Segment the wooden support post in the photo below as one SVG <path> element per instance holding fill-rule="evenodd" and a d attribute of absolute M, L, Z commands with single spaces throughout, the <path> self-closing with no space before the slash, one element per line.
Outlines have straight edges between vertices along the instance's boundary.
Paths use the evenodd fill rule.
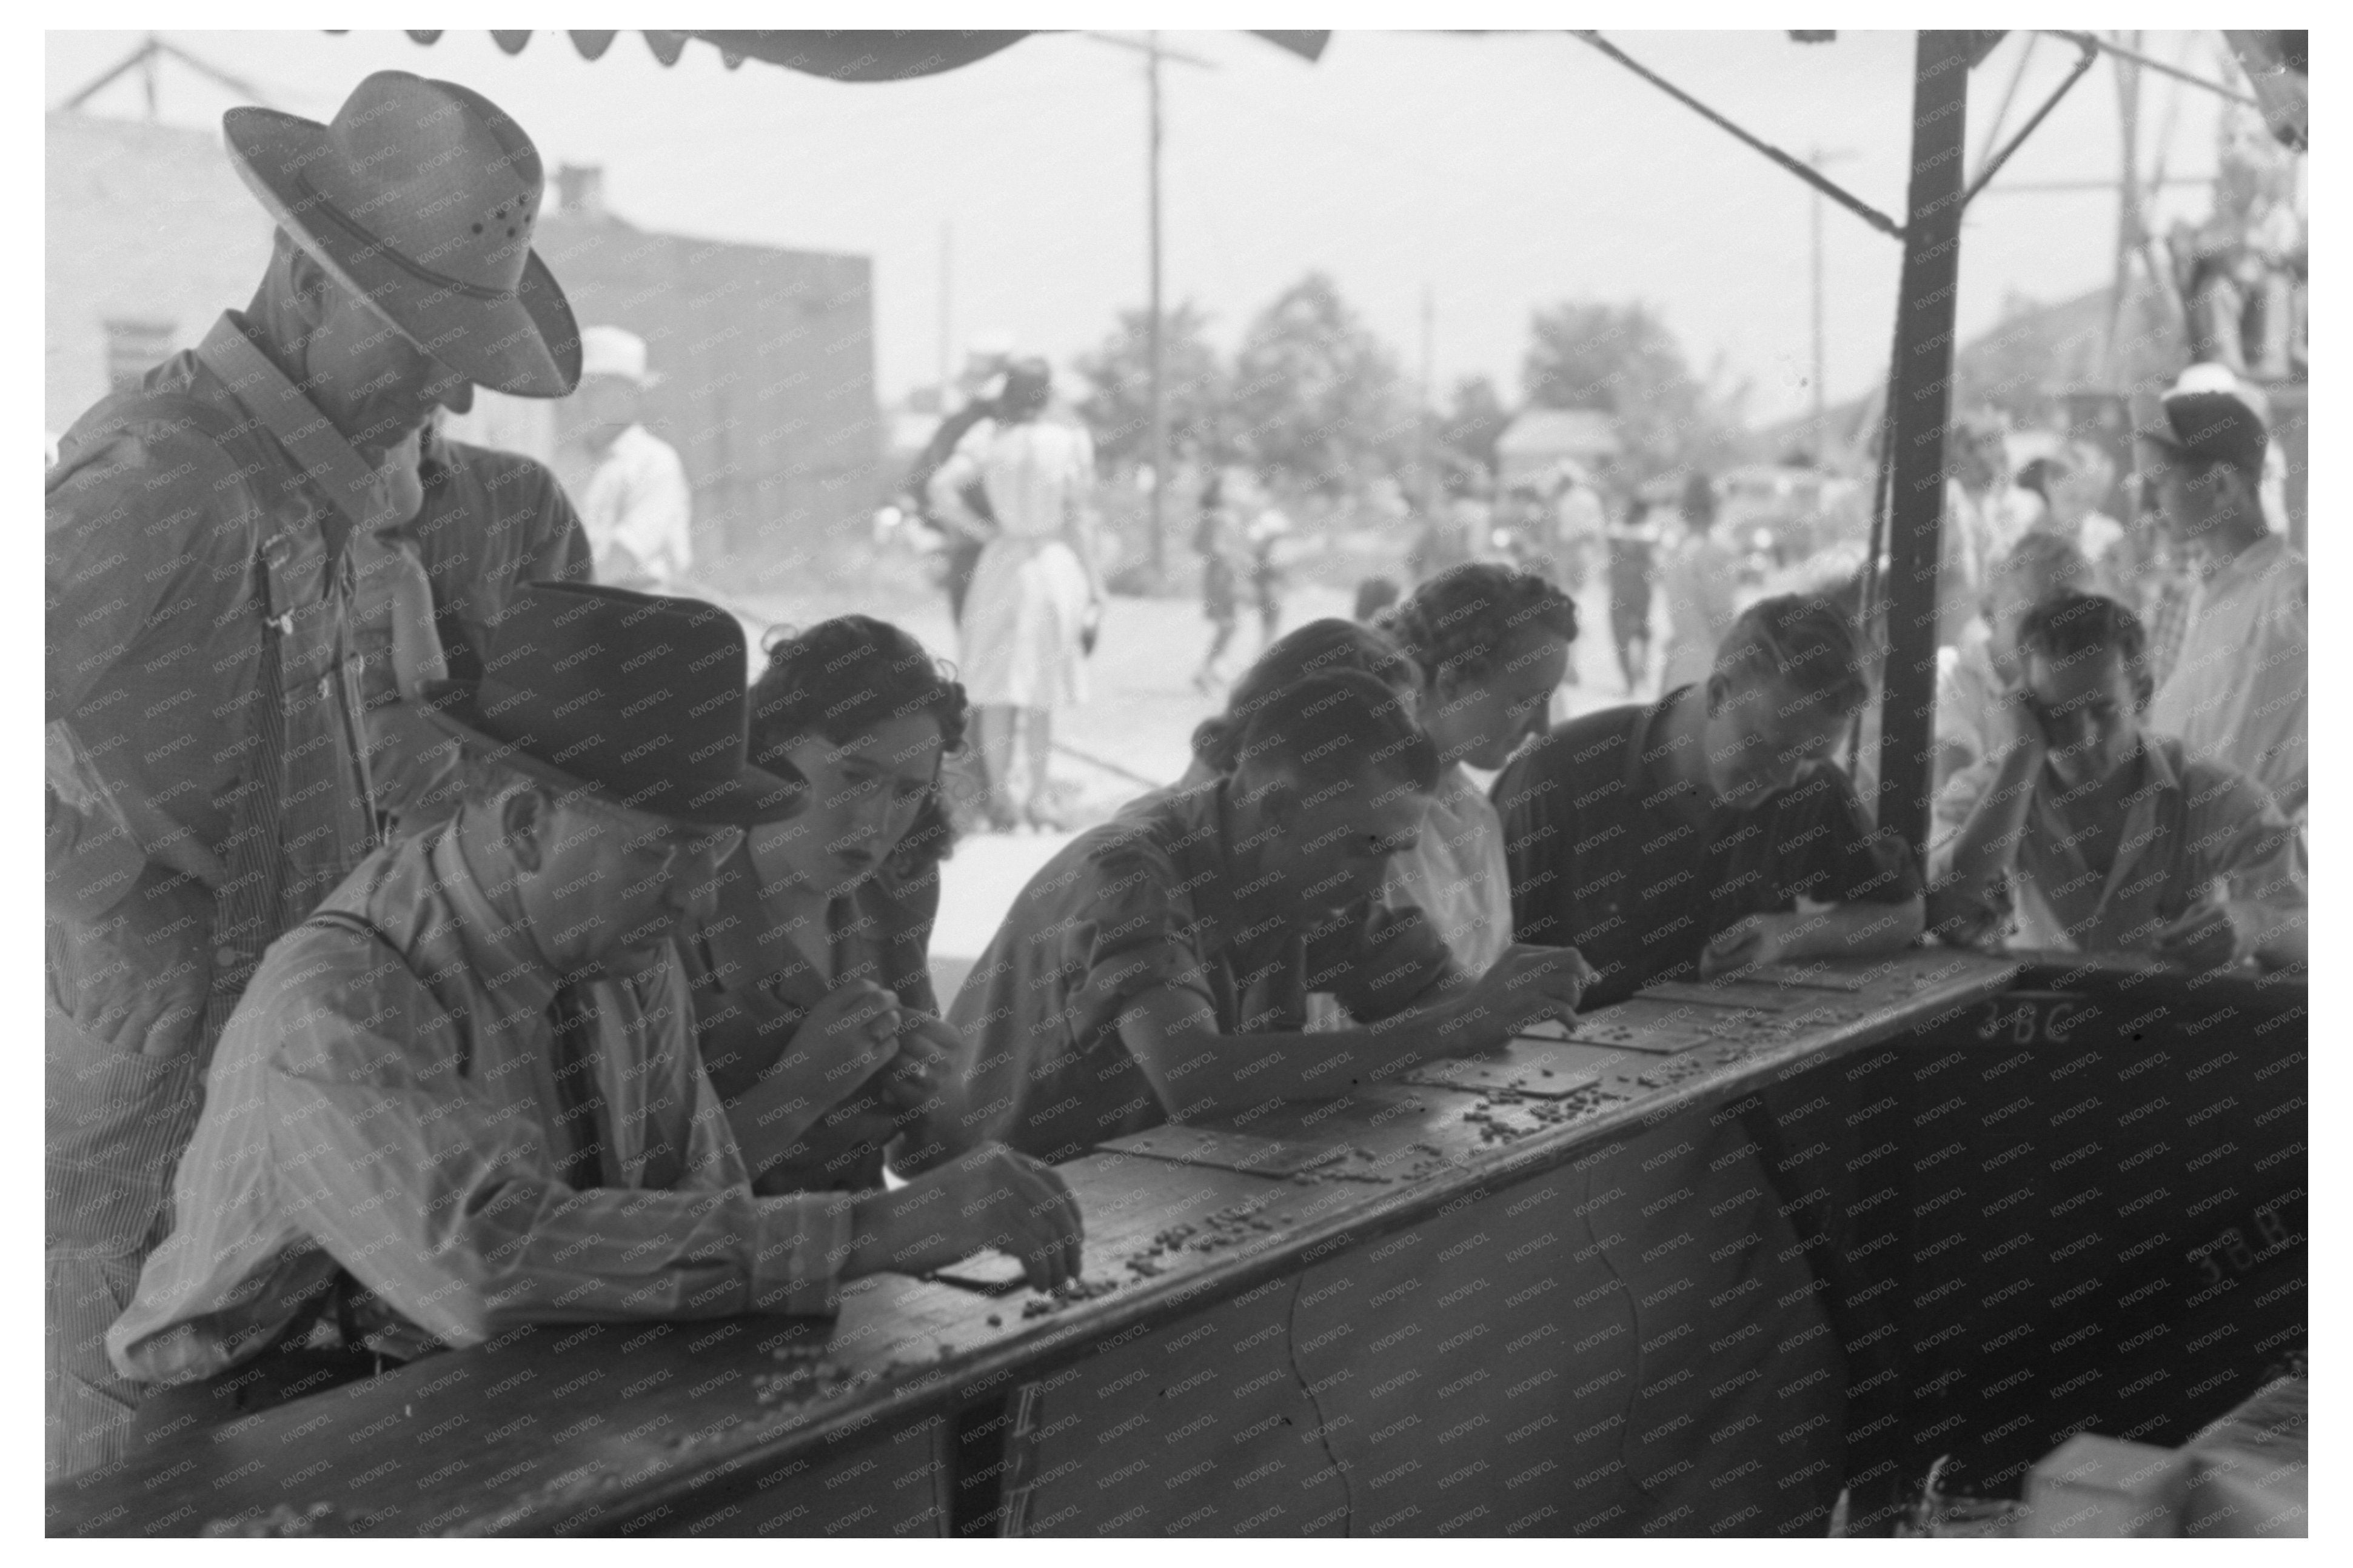
<path fill-rule="evenodd" d="M 1954 30 L 1922 30 L 1916 42 L 1910 184 L 1900 282 L 1890 433 L 1893 458 L 1887 597 L 1889 643 L 1883 702 L 1878 823 L 1899 837 L 1916 859 L 1925 856 L 1928 819 L 1941 528 L 1946 490 L 1945 447 L 1953 363 L 1969 34 Z"/>

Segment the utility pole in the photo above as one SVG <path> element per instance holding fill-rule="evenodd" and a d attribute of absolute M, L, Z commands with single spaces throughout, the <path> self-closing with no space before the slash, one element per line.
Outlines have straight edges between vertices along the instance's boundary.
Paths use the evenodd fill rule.
<path fill-rule="evenodd" d="M 1810 276 L 1812 445 L 1815 468 L 1823 468 L 1827 443 L 1825 376 L 1824 291 L 1822 196 L 1818 188 L 1810 190 Z M 1818 149 L 1809 161 L 1819 170 L 1823 160 Z"/>
<path fill-rule="evenodd" d="M 1432 428 L 1436 417 L 1433 398 L 1434 321 L 1434 290 L 1426 280 L 1422 292 L 1421 321 L 1420 411 L 1418 468 L 1422 507 L 1426 513 L 1433 507 L 1436 491 Z"/>
<path fill-rule="evenodd" d="M 1161 174 L 1162 125 L 1159 32 L 1147 34 L 1148 132 L 1148 226 L 1149 268 L 1148 305 L 1149 411 L 1152 473 L 1150 549 L 1151 569 L 1155 584 L 1165 580 L 1166 497 L 1169 482 L 1169 460 L 1164 372 L 1162 209 Z"/>
<path fill-rule="evenodd" d="M 1816 468 L 1825 466 L 1828 439 L 1826 410 L 1825 281 L 1823 246 L 1823 197 L 1819 188 L 1810 188 L 1811 338 L 1811 444 Z M 1818 147 L 1809 153 L 1808 163 L 1817 171 L 1852 155 L 1845 150 L 1827 153 Z"/>
<path fill-rule="evenodd" d="M 2130 258 L 2142 240 L 2141 196 L 2137 168 L 2139 65 L 2119 54 L 2111 58 L 2116 74 L 2122 162 L 2109 325 L 2103 355 L 2103 381 L 2113 384 L 2117 374 L 2118 350 L 2129 293 Z M 2138 50 L 2141 37 L 2136 32 L 2129 35 L 2129 47 Z"/>
<path fill-rule="evenodd" d="M 951 287 L 952 223 L 943 222 L 940 234 L 938 371 L 938 413 L 943 418 L 951 411 L 947 405 L 952 369 L 952 300 Z"/>
<path fill-rule="evenodd" d="M 1165 580 L 1166 494 L 1170 478 L 1165 386 L 1161 166 L 1163 133 L 1160 67 L 1165 58 L 1206 69 L 1217 69 L 1214 62 L 1163 45 L 1159 31 L 1150 31 L 1140 40 L 1113 33 L 1090 32 L 1083 35 L 1105 45 L 1134 50 L 1145 55 L 1147 84 L 1148 291 L 1147 320 L 1148 390 L 1151 487 L 1149 539 L 1151 571 L 1155 581 Z"/>

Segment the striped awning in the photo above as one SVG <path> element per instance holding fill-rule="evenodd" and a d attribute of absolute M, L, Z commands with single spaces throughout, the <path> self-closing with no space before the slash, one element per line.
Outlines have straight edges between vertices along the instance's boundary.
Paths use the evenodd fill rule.
<path fill-rule="evenodd" d="M 640 34 L 649 50 L 666 67 L 675 64 L 690 43 L 699 40 L 716 49 L 730 70 L 752 59 L 845 82 L 881 82 L 940 74 L 992 56 L 1031 34 L 1022 31 L 644 31 Z M 1312 62 L 1319 58 L 1331 35 L 1327 32 L 1253 30 L 1255 35 Z M 620 34 L 607 30 L 563 32 L 583 58 L 602 58 Z M 519 54 L 539 35 L 531 30 L 491 30 L 491 37 L 507 54 Z M 445 35 L 439 30 L 408 30 L 407 36 L 417 44 L 430 46 Z"/>

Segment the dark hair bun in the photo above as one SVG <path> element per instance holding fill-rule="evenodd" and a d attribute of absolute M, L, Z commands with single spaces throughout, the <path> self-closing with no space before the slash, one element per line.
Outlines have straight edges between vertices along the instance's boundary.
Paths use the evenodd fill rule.
<path fill-rule="evenodd" d="M 1579 631 L 1575 602 L 1547 577 L 1495 563 L 1475 563 L 1444 571 L 1381 615 L 1375 623 L 1393 635 L 1434 681 L 1442 676 L 1456 682 L 1487 674 L 1531 633 L 1541 631 L 1572 643 Z"/>

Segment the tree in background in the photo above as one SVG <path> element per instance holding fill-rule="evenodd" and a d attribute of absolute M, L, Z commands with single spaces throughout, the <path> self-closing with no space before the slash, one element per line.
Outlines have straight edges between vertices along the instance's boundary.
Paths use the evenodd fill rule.
<path fill-rule="evenodd" d="M 1117 472 L 1150 463 L 1149 313 L 1142 310 L 1119 312 L 1117 326 L 1094 353 L 1079 357 L 1076 368 L 1091 390 L 1079 410 L 1093 438 L 1099 458 Z M 1169 447 L 1176 457 L 1195 456 L 1214 463 L 1230 458 L 1229 377 L 1207 334 L 1208 316 L 1188 300 L 1164 315 L 1163 345 Z"/>
<path fill-rule="evenodd" d="M 1513 417 L 1488 376 L 1473 375 L 1458 379 L 1451 395 L 1451 407 L 1437 420 L 1436 436 L 1443 453 L 1461 464 L 1477 466 L 1492 479 L 1498 467 L 1497 442 Z"/>
<path fill-rule="evenodd" d="M 1736 444 L 1733 422 L 1689 366 L 1680 344 L 1661 317 L 1641 302 L 1622 305 L 1566 301 L 1534 316 L 1522 376 L 1528 403 L 1536 407 L 1603 409 L 1617 419 L 1631 477 L 1640 479 L 1685 468 L 1715 468 L 1729 456 Z"/>
<path fill-rule="evenodd" d="M 1414 414 L 1402 391 L 1395 360 L 1340 296 L 1330 276 L 1313 271 L 1286 289 L 1250 322 L 1236 359 L 1233 396 L 1240 447 L 1269 476 L 1330 495 L 1358 492 L 1377 476 L 1394 471 L 1409 454 L 1414 434 Z"/>

